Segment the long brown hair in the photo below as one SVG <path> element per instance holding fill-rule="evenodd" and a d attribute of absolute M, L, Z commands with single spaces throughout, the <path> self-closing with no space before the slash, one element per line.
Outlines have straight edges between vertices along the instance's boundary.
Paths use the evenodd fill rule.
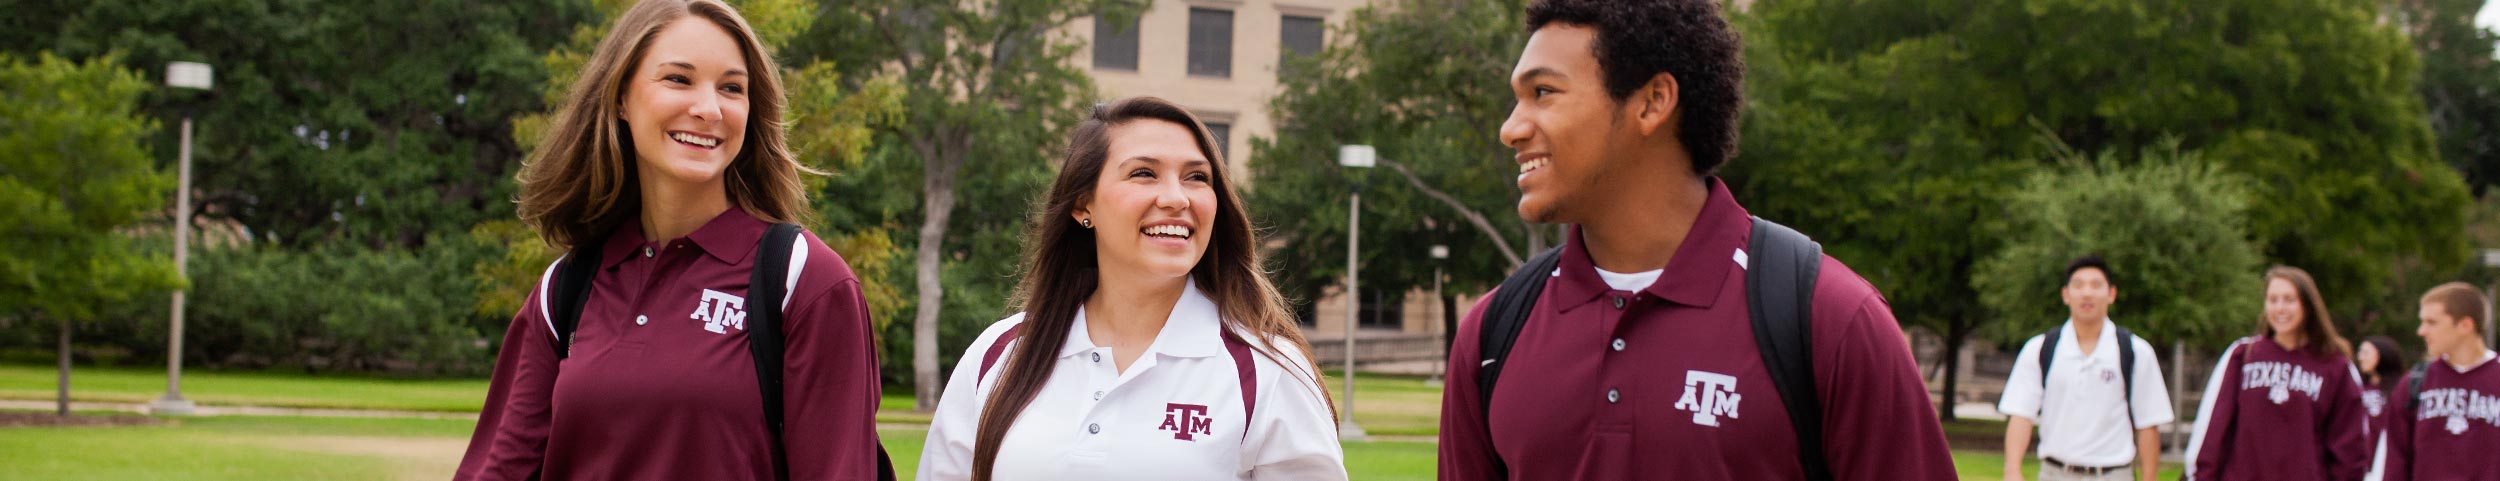
<path fill-rule="evenodd" d="M 632 138 L 620 114 L 626 86 L 654 37 L 666 26 L 689 16 L 711 21 L 736 39 L 748 68 L 749 116 L 742 149 L 723 173 L 730 203 L 767 222 L 796 222 L 811 217 L 800 174 L 821 172 L 799 165 L 785 143 L 784 93 L 778 69 L 745 20 L 733 8 L 714 0 L 643 0 L 628 9 L 616 21 L 577 76 L 553 122 L 517 175 L 520 188 L 518 215 L 550 245 L 564 250 L 599 238 L 638 215 L 641 201 Z"/>
<path fill-rule="evenodd" d="M 2340 355 L 2347 359 L 2352 357 L 2351 343 L 2341 336 L 2333 323 L 2313 278 L 2303 270 L 2292 266 L 2276 265 L 2265 272 L 2265 279 L 2268 284 L 2277 279 L 2285 280 L 2294 286 L 2303 312 L 2303 320 L 2299 329 L 2306 344 L 2300 349 L 2314 353 L 2328 353 Z M 2274 334 L 2262 313 L 2258 320 L 2257 336 L 2264 339 L 2272 339 Z"/>
<path fill-rule="evenodd" d="M 1024 326 L 980 417 L 974 452 L 973 481 L 988 481 L 1006 432 L 1055 370 L 1057 351 L 1070 334 L 1080 306 L 1100 286 L 1094 231 L 1078 227 L 1071 214 L 1091 197 L 1109 156 L 1109 129 L 1134 121 L 1162 121 L 1184 126 L 1192 132 L 1199 150 L 1209 159 L 1217 205 L 1208 251 L 1191 270 L 1191 276 L 1221 312 L 1221 327 L 1254 334 L 1249 344 L 1299 378 L 1307 372 L 1314 387 L 1334 409 L 1326 391 L 1318 388 L 1316 365 L 1293 365 L 1271 340 L 1280 340 L 1311 360 L 1311 351 L 1282 295 L 1274 287 L 1265 271 L 1254 227 L 1230 180 L 1229 169 L 1207 128 L 1189 111 L 1156 97 L 1133 97 L 1098 107 L 1073 133 L 1058 176 L 1036 212 L 1024 240 L 1024 273 L 1014 301 L 1025 311 Z"/>

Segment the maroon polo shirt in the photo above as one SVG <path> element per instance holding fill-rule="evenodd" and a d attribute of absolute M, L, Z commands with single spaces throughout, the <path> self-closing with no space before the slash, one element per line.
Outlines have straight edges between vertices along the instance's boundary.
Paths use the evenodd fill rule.
<path fill-rule="evenodd" d="M 2411 375 L 2397 384 L 2398 391 L 2391 397 L 2384 481 L 2500 480 L 2500 430 L 2500 366 L 2500 362 L 2485 362 L 2461 374 L 2445 360 L 2433 360 L 2435 364 L 2426 369 L 2420 400 L 2406 400 Z"/>
<path fill-rule="evenodd" d="M 2244 341 L 2225 370 L 2196 460 L 2195 479 L 2200 481 L 2271 480 L 2358 480 L 2370 469 L 2370 441 L 2363 436 L 2368 415 L 2362 403 L 2358 374 L 2344 355 L 2287 350 L 2271 340 Z"/>
<path fill-rule="evenodd" d="M 1803 480 L 1796 440 L 1783 403 L 1768 374 L 1752 330 L 1742 265 L 1734 258 L 1749 243 L 1751 220 L 1719 180 L 1711 179 L 1709 199 L 1657 282 L 1639 292 L 1614 291 L 1598 276 L 1576 226 L 1566 237 L 1557 275 L 1548 282 L 1510 354 L 1487 417 L 1478 395 L 1479 332 L 1486 305 L 1480 301 L 1462 322 L 1453 346 L 1443 403 L 1439 471 L 1442 480 L 1496 480 L 1491 461 L 1498 455 L 1514 480 Z M 1824 420 L 1825 453 L 1838 480 L 1951 480 L 1956 476 L 1940 427 L 1904 336 L 1883 297 L 1868 283 L 1835 259 L 1822 259 L 1813 302 L 1812 349 Z"/>
<path fill-rule="evenodd" d="M 645 239 L 637 224 L 629 223 L 609 236 L 567 358 L 558 361 L 552 350 L 550 326 L 540 304 L 546 281 L 533 291 L 506 334 L 484 408 L 455 480 L 527 480 L 543 469 L 546 480 L 774 480 L 771 434 L 765 425 L 757 377 L 744 332 L 744 309 L 785 299 L 745 299 L 758 242 L 768 224 L 734 207 L 683 238 L 658 244 Z M 875 478 L 877 440 L 873 425 L 879 383 L 870 334 L 870 318 L 857 280 L 845 262 L 812 234 L 803 235 L 804 257 L 784 308 L 784 442 L 791 480 L 866 480 Z"/>

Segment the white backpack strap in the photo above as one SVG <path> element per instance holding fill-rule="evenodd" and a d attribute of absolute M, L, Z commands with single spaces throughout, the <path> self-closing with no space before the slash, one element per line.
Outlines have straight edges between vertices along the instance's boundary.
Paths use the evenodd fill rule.
<path fill-rule="evenodd" d="M 552 278 L 569 255 L 562 255 L 546 269 L 542 276 L 538 287 L 536 291 L 542 319 L 547 325 L 550 335 L 554 335 L 556 329 L 552 321 L 552 316 L 549 304 L 554 301 L 549 297 Z"/>

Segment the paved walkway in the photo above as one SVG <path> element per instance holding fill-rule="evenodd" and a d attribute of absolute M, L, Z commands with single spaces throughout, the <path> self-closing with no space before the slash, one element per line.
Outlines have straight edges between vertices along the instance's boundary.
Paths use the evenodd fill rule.
<path fill-rule="evenodd" d="M 196 407 L 192 415 L 199 416 L 285 416 L 450 419 L 476 420 L 477 413 L 350 409 L 335 409 L 218 405 L 201 405 Z M 145 414 L 154 414 L 147 403 L 94 402 L 72 401 L 71 408 L 75 411 L 109 411 Z M 15 400 L 0 400 L 0 409 L 17 410 L 53 410 L 57 408 L 56 401 Z"/>

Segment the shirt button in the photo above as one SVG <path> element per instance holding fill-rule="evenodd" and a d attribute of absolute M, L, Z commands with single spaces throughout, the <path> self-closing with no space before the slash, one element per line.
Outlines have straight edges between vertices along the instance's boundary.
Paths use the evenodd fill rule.
<path fill-rule="evenodd" d="M 636 325 L 643 325 L 647 324 L 648 320 L 647 315 L 638 315 L 635 321 Z"/>
<path fill-rule="evenodd" d="M 1612 341 L 1611 346 L 1612 350 L 1620 352 L 1626 348 L 1626 343 L 1623 339 L 1617 338 Z"/>
<path fill-rule="evenodd" d="M 1093 399 L 1097 401 L 1101 400 L 1105 394 L 1103 391 L 1096 391 L 1093 395 Z"/>
<path fill-rule="evenodd" d="M 1089 434 L 1098 434 L 1101 429 L 1098 423 L 1096 424 L 1089 424 L 1088 429 Z"/>
<path fill-rule="evenodd" d="M 1607 401 L 1611 404 L 1618 403 L 1620 399 L 1619 389 L 1609 389 L 1606 395 Z"/>
<path fill-rule="evenodd" d="M 1626 298 L 1619 296 L 1613 298 L 1613 307 L 1617 309 L 1623 309 L 1626 304 Z"/>
<path fill-rule="evenodd" d="M 654 251 L 650 247 L 646 246 L 643 249 L 643 253 L 646 258 L 650 258 L 654 256 Z"/>
<path fill-rule="evenodd" d="M 1095 352 L 1091 354 L 1092 363 L 1093 362 L 1099 363 L 1101 359 L 1100 352 Z"/>

